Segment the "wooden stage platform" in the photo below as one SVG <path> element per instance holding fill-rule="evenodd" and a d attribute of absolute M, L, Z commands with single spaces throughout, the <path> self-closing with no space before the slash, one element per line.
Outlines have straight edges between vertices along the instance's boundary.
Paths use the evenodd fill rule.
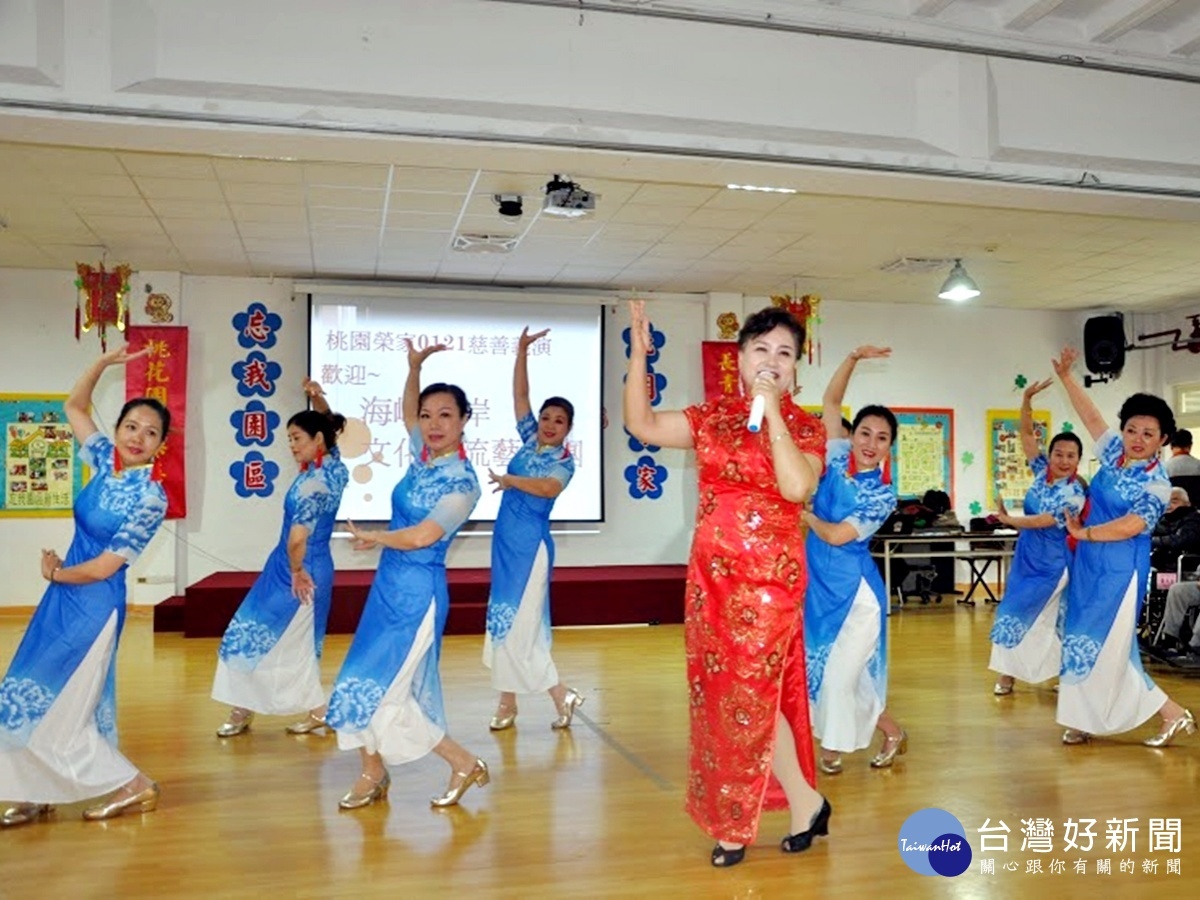
<path fill-rule="evenodd" d="M 666 624 L 682 622 L 686 565 L 653 565 L 641 566 L 555 567 L 551 589 L 555 625 L 568 626 L 631 624 Z M 187 588 L 184 596 L 171 598 L 154 606 L 154 631 L 183 633 L 185 637 L 220 637 L 259 573 L 230 571 L 214 573 Z M 450 605 L 446 634 L 481 634 L 485 631 L 486 611 L 491 575 L 488 568 L 448 569 Z M 374 575 L 374 569 L 336 571 L 328 634 L 352 634 L 357 627 Z"/>
<path fill-rule="evenodd" d="M 553 655 L 563 678 L 587 698 L 570 731 L 552 732 L 553 710 L 545 696 L 522 697 L 516 728 L 495 734 L 487 729 L 495 702 L 476 635 L 450 635 L 443 643 L 441 665 L 450 734 L 490 765 L 492 784 L 468 792 L 459 808 L 432 810 L 427 799 L 443 791 L 449 769 L 434 756 L 393 769 L 389 801 L 355 812 L 339 812 L 336 802 L 359 774 L 357 753 L 339 751 L 333 736 L 284 734 L 288 718 L 259 717 L 248 734 L 224 742 L 213 735 L 227 711 L 210 699 L 218 640 L 152 632 L 149 612 L 131 609 L 117 664 L 121 750 L 162 785 L 159 811 L 95 824 L 79 820 L 83 803 L 62 806 L 45 822 L 0 832 L 0 896 L 52 898 L 361 898 L 774 898 L 1195 897 L 1200 891 L 1200 735 L 1161 751 L 1139 745 L 1157 724 L 1077 748 L 1061 745 L 1050 685 L 1019 685 L 1012 697 L 994 698 L 987 663 L 994 608 L 948 604 L 899 610 L 890 619 L 890 709 L 910 734 L 909 751 L 892 770 L 870 770 L 867 750 L 846 757 L 844 774 L 818 780 L 834 807 L 829 836 L 799 855 L 780 853 L 787 813 L 768 813 L 744 863 L 726 871 L 709 866 L 710 841 L 682 811 L 687 767 L 688 697 L 680 626 L 557 630 Z M 954 878 L 926 877 L 908 870 L 896 848 L 904 820 L 927 806 L 945 809 L 960 819 L 975 857 L 966 873 Z M 1169 694 L 1200 712 L 1200 682 L 1157 668 L 1150 673 Z M 0 614 L 0 671 L 7 667 L 29 617 Z M 1182 820 L 1179 852 L 1150 848 L 1151 818 Z M 1053 824 L 1052 853 L 1023 849 L 1022 821 L 1041 818 Z M 1064 850 L 1064 822 L 1095 818 L 1095 842 L 1090 850 Z M 1109 819 L 1134 820 L 1136 847 L 1109 851 L 1106 838 Z M 350 644 L 348 635 L 332 635 L 327 642 L 321 671 L 330 684 Z M 1007 850 L 981 853 L 979 829 L 987 821 L 1009 828 Z M 981 872 L 980 859 L 993 859 L 992 874 Z M 1168 872 L 1171 859 L 1181 860 L 1181 874 Z M 1112 874 L 1096 872 L 1106 859 Z"/>

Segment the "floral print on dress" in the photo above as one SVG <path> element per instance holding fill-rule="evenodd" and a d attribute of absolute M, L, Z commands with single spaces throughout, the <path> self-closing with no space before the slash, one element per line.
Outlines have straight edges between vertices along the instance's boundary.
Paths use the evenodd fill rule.
<path fill-rule="evenodd" d="M 1081 512 L 1086 499 L 1084 487 L 1077 477 L 1048 480 L 1049 462 L 1045 454 L 1035 457 L 1029 464 L 1034 477 L 1024 499 L 1024 510 L 1026 515 L 1048 514 L 1053 516 L 1059 529 L 1065 529 L 1067 511 L 1077 516 Z"/>
<path fill-rule="evenodd" d="M 879 469 L 853 475 L 849 473 L 852 446 L 850 441 L 845 439 L 835 439 L 828 442 L 827 473 L 825 479 L 831 479 L 836 475 L 855 481 L 857 492 L 854 510 L 844 521 L 853 526 L 858 534 L 857 541 L 867 541 L 873 536 L 892 513 L 896 506 L 896 494 L 892 485 L 884 483 Z"/>
<path fill-rule="evenodd" d="M 348 470 L 343 464 L 318 467 L 311 467 L 300 475 L 289 489 L 289 497 L 285 499 L 285 508 L 295 505 L 291 524 L 304 526 L 313 532 L 322 517 L 335 515 L 348 480 Z M 289 504 L 288 500 L 294 500 L 294 504 Z M 338 460 L 335 450 L 334 461 Z"/>
<path fill-rule="evenodd" d="M 1016 616 L 998 614 L 993 625 L 990 635 L 990 641 L 1004 648 L 1012 648 L 1017 646 L 1023 641 L 1028 629 Z"/>
<path fill-rule="evenodd" d="M 277 637 L 271 628 L 257 622 L 236 619 L 231 622 L 224 635 L 218 652 L 221 659 L 228 661 L 233 657 L 240 657 L 252 662 L 265 655 L 276 643 Z"/>
<path fill-rule="evenodd" d="M 1083 634 L 1069 634 L 1064 638 L 1062 648 L 1062 673 L 1064 678 L 1069 676 L 1077 680 L 1085 679 L 1091 672 L 1102 648 L 1102 642 Z"/>
<path fill-rule="evenodd" d="M 384 688 L 377 682 L 368 678 L 351 677 L 338 682 L 336 690 L 331 698 L 328 712 L 330 721 L 336 722 L 338 731 L 359 732 L 365 730 L 384 696 Z"/>
<path fill-rule="evenodd" d="M 10 677 L 0 683 L 0 730 L 27 734 L 46 713 L 54 701 L 55 694 L 34 680 L 26 678 L 17 679 Z"/>

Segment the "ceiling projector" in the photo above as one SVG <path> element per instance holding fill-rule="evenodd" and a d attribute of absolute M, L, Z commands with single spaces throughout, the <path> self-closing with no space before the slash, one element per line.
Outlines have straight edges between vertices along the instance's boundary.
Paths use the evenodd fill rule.
<path fill-rule="evenodd" d="M 543 206 L 543 212 L 549 215 L 572 218 L 585 216 L 594 211 L 597 194 L 584 190 L 567 176 L 555 174 L 545 187 L 546 194 Z"/>

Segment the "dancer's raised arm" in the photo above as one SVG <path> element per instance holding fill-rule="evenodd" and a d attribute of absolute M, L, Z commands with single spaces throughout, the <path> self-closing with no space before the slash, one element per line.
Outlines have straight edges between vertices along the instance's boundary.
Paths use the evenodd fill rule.
<path fill-rule="evenodd" d="M 425 360 L 434 353 L 449 349 L 445 344 L 436 344 L 420 350 L 416 349 L 411 339 L 407 340 L 409 361 L 409 372 L 405 383 L 402 406 L 405 427 L 407 431 L 411 432 L 413 428 L 417 427 L 419 416 L 420 390 L 420 371 Z"/>
<path fill-rule="evenodd" d="M 651 351 L 651 340 L 649 322 L 645 315 L 644 301 L 631 300 L 629 305 L 631 317 L 630 334 L 630 355 L 623 397 L 625 427 L 637 438 L 647 444 L 685 449 L 693 447 L 692 435 L 686 416 L 680 411 L 654 411 L 646 388 L 647 370 L 647 356 Z"/>
<path fill-rule="evenodd" d="M 109 366 L 126 364 L 149 353 L 148 347 L 133 353 L 127 344 L 104 354 L 90 364 L 76 382 L 64 404 L 64 410 L 77 442 L 82 443 L 98 430 L 91 416 L 92 395 L 103 371 Z"/>
<path fill-rule="evenodd" d="M 857 348 L 848 355 L 834 372 L 823 396 L 822 420 L 826 428 L 827 435 L 831 437 L 840 433 L 842 426 L 842 415 L 841 408 L 849 382 L 858 361 L 862 359 L 890 357 L 891 348 L 864 345 Z"/>
<path fill-rule="evenodd" d="M 1078 351 L 1068 346 L 1063 349 L 1058 359 L 1052 360 L 1052 366 L 1068 395 L 1073 407 L 1094 441 L 1099 440 L 1109 428 L 1103 416 L 1082 387 L 1074 378 L 1072 367 L 1079 357 Z"/>

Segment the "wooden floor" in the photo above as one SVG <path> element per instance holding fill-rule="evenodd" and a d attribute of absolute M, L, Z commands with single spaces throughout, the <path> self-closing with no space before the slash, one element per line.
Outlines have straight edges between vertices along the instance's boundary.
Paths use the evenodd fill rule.
<path fill-rule="evenodd" d="M 1080 748 L 1060 745 L 1052 690 L 1021 685 L 1013 697 L 995 700 L 986 666 L 993 609 L 949 606 L 908 609 L 891 617 L 891 709 L 910 733 L 910 751 L 893 770 L 871 771 L 866 751 L 847 758 L 845 774 L 820 781 L 834 808 L 830 837 L 797 857 L 778 852 L 787 814 L 769 813 L 744 864 L 716 871 L 707 862 L 711 843 L 682 812 L 687 733 L 681 626 L 557 630 L 555 657 L 565 680 L 588 698 L 569 733 L 551 732 L 552 707 L 545 697 L 525 699 L 515 730 L 492 735 L 486 726 L 494 705 L 476 636 L 447 637 L 442 670 L 452 735 L 491 764 L 492 785 L 468 793 L 459 809 L 431 811 L 427 798 L 442 791 L 449 770 L 434 757 L 394 770 L 390 801 L 354 813 L 339 812 L 336 803 L 358 772 L 356 754 L 339 752 L 333 737 L 285 735 L 285 719 L 258 719 L 250 734 L 224 742 L 212 734 L 226 711 L 209 699 L 217 640 L 153 634 L 148 613 L 130 614 L 119 660 L 121 749 L 162 785 L 162 805 L 154 814 L 91 824 L 79 820 L 82 804 L 60 808 L 50 821 L 0 832 L 0 897 L 541 897 L 788 897 L 811 896 L 945 897 L 1131 895 L 1193 898 L 1200 887 L 1200 734 L 1162 752 L 1138 744 L 1154 727 Z M 976 855 L 970 870 L 956 878 L 924 877 L 909 871 L 896 852 L 899 827 L 915 810 L 941 806 L 961 819 Z M 995 859 L 995 875 L 981 874 L 978 829 L 989 818 L 1011 828 L 1009 852 L 983 854 Z M 1183 818 L 1181 853 L 1148 852 L 1149 818 Z M 1090 853 L 1060 852 L 1063 821 L 1096 818 L 1097 846 Z M 1037 816 L 1055 823 L 1054 853 L 1021 852 L 1021 820 Z M 1117 853 L 1104 849 L 1105 820 L 1139 819 L 1137 852 Z M 1154 670 L 1161 687 L 1200 713 L 1200 683 Z M 26 625 L 23 617 L 0 617 L 0 666 L 6 666 Z M 348 635 L 328 641 L 323 669 L 331 680 L 349 644 Z M 1110 857 L 1113 875 L 1096 874 L 1096 860 Z M 1182 859 L 1182 875 L 1165 873 L 1171 857 Z M 1136 874 L 1120 873 L 1123 858 L 1135 859 Z M 1044 875 L 1025 873 L 1032 859 L 1041 860 Z M 1158 860 L 1157 875 L 1141 872 L 1146 859 Z M 1066 873 L 1050 873 L 1053 858 L 1065 860 Z M 1073 873 L 1078 858 L 1087 860 L 1087 874 Z"/>

